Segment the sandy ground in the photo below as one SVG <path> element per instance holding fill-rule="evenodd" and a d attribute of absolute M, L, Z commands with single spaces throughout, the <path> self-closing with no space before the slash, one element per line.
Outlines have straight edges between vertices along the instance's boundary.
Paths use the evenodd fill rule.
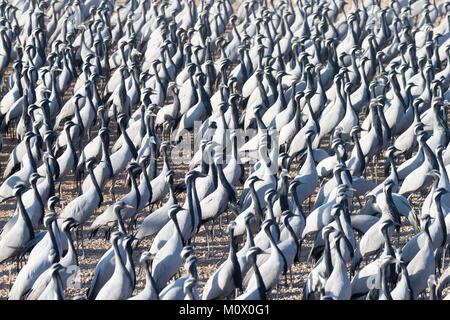
<path fill-rule="evenodd" d="M 206 245 L 206 232 L 203 227 L 194 241 L 195 253 L 198 259 L 198 268 L 200 279 L 199 292 L 201 293 L 203 284 L 218 266 L 226 259 L 228 252 L 228 237 L 226 233 L 227 223 L 232 215 L 229 211 L 222 215 L 222 223 L 214 222 L 214 237 L 208 253 Z M 93 239 L 87 239 L 86 233 L 82 249 L 80 243 L 77 244 L 79 255 L 81 288 L 67 288 L 66 293 L 67 298 L 72 298 L 78 295 L 83 295 L 89 286 L 96 265 L 99 259 L 111 245 L 104 237 L 104 232 L 99 232 Z M 287 285 L 283 276 L 278 289 L 270 294 L 269 299 L 300 299 L 307 274 L 311 270 L 312 264 L 306 260 L 311 244 L 311 239 L 306 239 L 303 244 L 301 262 L 294 265 L 289 275 L 287 276 Z M 17 268 L 15 263 L 5 263 L 0 266 L 0 299 L 6 299 L 10 286 L 17 274 Z M 68 203 L 76 196 L 75 185 L 71 175 L 62 184 L 63 193 L 60 197 L 63 205 Z M 8 159 L 9 154 L 17 142 L 13 137 L 6 135 L 4 139 L 4 147 L 0 154 L 1 173 Z M 0 229 L 14 213 L 15 201 L 8 201 L 0 205 Z M 105 208 L 113 202 L 110 194 L 105 192 L 103 206 L 97 210 L 95 215 L 87 222 L 86 226 L 90 225 L 96 215 L 102 213 Z M 405 243 L 413 234 L 412 227 L 405 221 L 401 233 L 401 244 Z M 136 265 L 142 251 L 150 247 L 152 239 L 146 239 L 140 243 L 139 247 L 134 251 Z M 128 189 L 125 185 L 125 176 L 123 173 L 117 181 L 117 198 L 126 193 Z M 145 276 L 141 269 L 137 268 L 137 283 L 135 294 L 143 288 Z M 175 166 L 176 178 L 179 182 L 183 178 L 187 168 L 186 166 Z M 414 206 L 415 210 L 419 210 L 422 200 L 421 196 L 412 196 L 411 201 Z M 137 222 L 138 227 L 145 216 L 149 214 L 149 208 L 146 208 L 145 212 L 141 213 Z M 378 163 L 379 183 L 383 179 L 380 175 L 383 171 L 383 160 Z M 372 165 L 368 170 L 368 178 L 375 181 L 374 169 Z M 65 93 L 65 102 L 74 93 L 72 88 Z M 356 213 L 359 206 L 355 198 L 353 213 Z M 184 193 L 178 197 L 178 201 L 184 201 Z M 307 205 L 304 205 L 305 213 L 309 212 Z M 294 169 L 291 173 L 291 177 L 295 176 Z M 105 190 L 110 189 L 108 184 Z M 181 270 L 181 275 L 186 271 Z M 158 163 L 161 166 L 161 158 Z M 4 178 L 0 178 L 1 184 Z M 295 169 L 297 165 L 291 166 Z M 92 135 L 95 136 L 96 130 Z"/>

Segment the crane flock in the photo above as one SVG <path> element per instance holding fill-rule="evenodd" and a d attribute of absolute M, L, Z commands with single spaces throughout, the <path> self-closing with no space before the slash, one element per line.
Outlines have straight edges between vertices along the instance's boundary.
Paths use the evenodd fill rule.
<path fill-rule="evenodd" d="M 0 149 L 1 153 L 0 214 L 0 284 L 9 300 L 53 300 L 76 299 L 101 300 L 207 300 L 220 299 L 257 300 L 276 299 L 286 286 L 300 288 L 300 296 L 287 295 L 287 299 L 341 300 L 358 299 L 377 300 L 450 299 L 450 245 L 450 163 L 448 115 L 450 96 L 450 2 L 435 0 L 173 0 L 0 0 Z M 91 248 L 98 251 L 91 266 L 82 263 Z M 219 232 L 223 239 L 222 255 L 211 262 L 219 241 Z M 292 277 L 301 265 L 304 277 Z M 204 264 L 211 266 L 207 275 L 200 271 Z"/>

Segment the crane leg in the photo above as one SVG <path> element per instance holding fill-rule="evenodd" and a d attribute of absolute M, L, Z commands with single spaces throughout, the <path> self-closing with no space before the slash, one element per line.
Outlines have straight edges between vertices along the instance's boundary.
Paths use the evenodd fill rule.
<path fill-rule="evenodd" d="M 112 228 L 110 228 L 106 230 L 105 233 L 105 238 L 108 242 L 110 239 L 110 237 Z"/>
<path fill-rule="evenodd" d="M 78 239 L 77 243 L 79 243 L 81 247 L 82 255 L 83 259 L 85 256 L 84 244 L 83 239 L 83 226 L 82 224 L 78 230 L 77 235 Z"/>
<path fill-rule="evenodd" d="M 129 233 L 131 234 L 133 230 L 133 222 L 131 218 L 128 223 L 128 233 Z"/>
<path fill-rule="evenodd" d="M 205 233 L 206 239 L 207 253 L 207 257 L 209 257 L 210 249 L 209 239 L 208 234 L 208 230 L 207 223 L 205 223 Z"/>
<path fill-rule="evenodd" d="M 137 213 L 134 217 L 134 220 L 133 229 L 136 230 L 138 221 L 138 215 Z"/>
<path fill-rule="evenodd" d="M 210 255 L 210 247 L 213 246 L 214 236 L 214 226 L 211 220 L 211 230 L 209 232 L 209 236 L 208 253 L 208 258 Z"/>
<path fill-rule="evenodd" d="M 115 182 L 116 178 L 114 176 L 112 179 L 111 189 L 110 187 L 110 192 L 112 199 L 113 202 L 117 201 L 115 199 L 115 192 L 114 190 L 115 186 Z"/>
<path fill-rule="evenodd" d="M 9 292 L 11 289 L 12 285 L 11 274 L 11 270 L 13 266 L 11 265 L 9 269 L 8 267 L 8 280 Z"/>
<path fill-rule="evenodd" d="M 449 246 L 448 244 L 446 249 L 448 250 L 446 250 L 447 256 L 450 255 L 450 244 Z M 444 260 L 445 262 L 445 259 Z M 444 264 L 445 266 L 445 263 Z"/>
<path fill-rule="evenodd" d="M 445 270 L 445 263 L 446 251 L 445 244 L 442 250 L 442 259 L 440 264 L 441 270 Z"/>
<path fill-rule="evenodd" d="M 375 155 L 374 158 L 374 171 L 375 183 L 378 184 L 378 174 L 377 170 L 378 172 L 377 168 L 378 164 L 377 155 Z"/>
<path fill-rule="evenodd" d="M 443 258 L 442 267 L 445 271 L 445 263 L 446 257 L 449 251 L 449 247 L 450 248 L 447 244 L 444 248 L 443 253 Z"/>
<path fill-rule="evenodd" d="M 293 286 L 293 278 L 292 267 L 289 268 L 290 280 L 290 287 L 292 290 Z"/>

